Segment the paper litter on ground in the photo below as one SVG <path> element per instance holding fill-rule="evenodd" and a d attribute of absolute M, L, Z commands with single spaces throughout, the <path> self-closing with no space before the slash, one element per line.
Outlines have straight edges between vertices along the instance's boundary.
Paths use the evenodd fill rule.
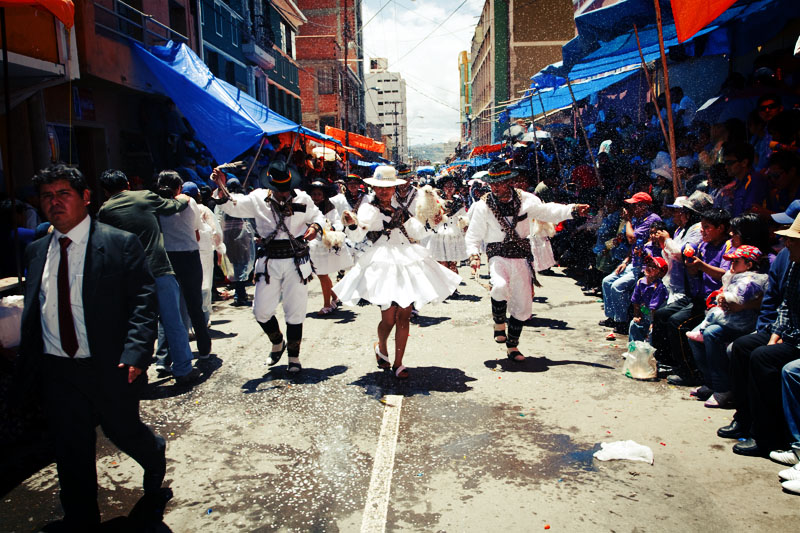
<path fill-rule="evenodd" d="M 601 449 L 592 455 L 599 460 L 603 461 L 614 460 L 628 460 L 641 461 L 653 464 L 654 460 L 653 451 L 648 447 L 637 443 L 631 440 L 619 441 L 608 443 L 600 443 Z"/>

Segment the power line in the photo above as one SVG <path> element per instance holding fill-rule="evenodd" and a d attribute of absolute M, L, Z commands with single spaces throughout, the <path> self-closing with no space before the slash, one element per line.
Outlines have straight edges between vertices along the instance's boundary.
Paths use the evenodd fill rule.
<path fill-rule="evenodd" d="M 452 11 L 436 28 L 413 47 L 396 61 L 394 62 L 392 66 L 400 62 L 409 55 L 428 39 L 432 35 L 448 20 L 465 4 L 466 4 L 467 0 L 463 0 L 461 4 Z"/>

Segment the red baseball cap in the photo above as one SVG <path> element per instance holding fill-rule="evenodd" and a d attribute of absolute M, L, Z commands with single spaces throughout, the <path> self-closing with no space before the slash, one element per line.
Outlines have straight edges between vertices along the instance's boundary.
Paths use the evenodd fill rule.
<path fill-rule="evenodd" d="M 623 200 L 627 203 L 633 204 L 641 202 L 646 202 L 644 203 L 652 204 L 652 200 L 651 196 L 647 193 L 643 192 L 636 192 L 632 197 L 625 200 Z"/>
<path fill-rule="evenodd" d="M 759 248 L 749 245 L 741 245 L 733 251 L 723 256 L 724 259 L 731 260 L 738 258 L 744 258 L 756 262 L 760 260 L 762 253 Z"/>
<path fill-rule="evenodd" d="M 667 264 L 665 260 L 661 257 L 650 256 L 646 259 L 646 263 L 652 263 L 656 266 L 662 270 L 666 270 L 667 268 Z"/>

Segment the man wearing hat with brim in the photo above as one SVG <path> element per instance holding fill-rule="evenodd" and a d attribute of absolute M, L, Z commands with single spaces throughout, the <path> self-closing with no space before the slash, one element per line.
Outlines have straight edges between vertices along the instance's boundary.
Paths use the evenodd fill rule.
<path fill-rule="evenodd" d="M 535 280 L 532 250 L 528 237 L 532 219 L 555 223 L 577 216 L 585 216 L 589 206 L 584 204 L 565 205 L 554 203 L 543 203 L 536 195 L 510 187 L 510 181 L 517 177 L 517 172 L 502 162 L 491 166 L 486 180 L 492 191 L 472 206 L 470 225 L 466 235 L 466 244 L 472 270 L 476 274 L 481 264 L 481 247 L 486 246 L 491 283 L 491 300 L 495 342 L 506 344 L 507 356 L 511 361 L 520 362 L 525 360 L 518 347 L 523 324 L 532 314 L 532 284 Z M 507 314 L 510 314 L 506 331 Z"/>
<path fill-rule="evenodd" d="M 334 205 L 337 211 L 337 220 L 340 220 L 344 212 L 349 211 L 357 213 L 361 204 L 368 196 L 365 190 L 365 185 L 364 181 L 360 176 L 351 173 L 344 178 L 345 184 L 345 191 L 330 198 L 330 202 Z M 355 260 L 367 249 L 369 245 L 365 240 L 358 243 L 352 242 L 348 237 L 345 242 Z"/>
<path fill-rule="evenodd" d="M 414 216 L 416 212 L 416 202 L 418 190 L 411 182 L 415 175 L 406 164 L 400 163 L 396 167 L 398 179 L 403 180 L 403 183 L 397 186 L 395 190 L 395 195 L 393 199 L 393 207 L 401 209 L 409 217 Z"/>
<path fill-rule="evenodd" d="M 661 230 L 653 235 L 654 242 L 662 247 L 662 255 L 669 265 L 669 273 L 665 279 L 669 292 L 668 302 L 653 314 L 653 326 L 650 343 L 657 349 L 655 356 L 659 363 L 662 373 L 671 374 L 678 362 L 674 361 L 666 330 L 667 321 L 671 316 L 691 303 L 691 299 L 687 292 L 687 276 L 683 253 L 684 249 L 688 246 L 697 251 L 702 241 L 700 213 L 713 205 L 713 200 L 711 196 L 701 191 L 695 191 L 689 197 L 680 196 L 671 204 L 666 204 L 665 207 L 673 210 L 672 218 L 677 226 L 671 238 L 667 231 Z"/>
<path fill-rule="evenodd" d="M 605 314 L 607 318 L 599 324 L 606 327 L 614 327 L 615 333 L 620 334 L 628 334 L 628 314 L 629 303 L 636 280 L 641 276 L 644 256 L 644 245 L 650 238 L 650 227 L 653 222 L 662 220 L 659 216 L 651 211 L 652 199 L 650 195 L 644 192 L 637 192 L 624 201 L 627 205 L 626 239 L 631 245 L 630 255 L 610 274 L 602 280 L 602 289 Z"/>
<path fill-rule="evenodd" d="M 321 231 L 324 217 L 307 193 L 295 188 L 299 185 L 299 178 L 284 161 L 274 161 L 268 168 L 268 181 L 262 184 L 267 188 L 256 189 L 248 195 L 230 194 L 230 201 L 220 203 L 220 209 L 229 216 L 255 219 L 258 234 L 262 236 L 255 267 L 256 284 L 253 311 L 256 319 L 272 343 L 269 365 L 275 365 L 280 359 L 284 351 L 288 351 L 290 373 L 299 373 L 302 369 L 299 358 L 303 322 L 306 316 L 308 292 L 307 285 L 312 276 L 312 270 L 307 243 Z M 285 340 L 280 329 L 275 313 L 279 302 L 282 302 L 287 326 Z M 225 184 L 225 175 L 216 168 L 213 175 L 222 190 Z M 221 199 L 226 199 L 216 190 L 214 194 Z"/>
<path fill-rule="evenodd" d="M 779 462 L 785 462 L 790 441 L 797 441 L 797 426 L 792 424 L 798 419 L 797 379 L 800 374 L 800 266 L 800 216 L 797 216 L 789 228 L 774 232 L 785 240 L 786 250 L 777 255 L 770 270 L 769 282 L 757 323 L 757 332 L 737 339 L 731 348 L 731 368 L 736 409 L 732 423 L 718 430 L 719 437 L 739 439 L 732 449 L 735 454 L 753 456 L 768 456 Z M 766 307 L 772 321 L 766 328 L 762 325 Z M 793 386 L 781 391 L 781 372 L 785 382 Z M 781 257 L 786 252 L 788 257 Z"/>

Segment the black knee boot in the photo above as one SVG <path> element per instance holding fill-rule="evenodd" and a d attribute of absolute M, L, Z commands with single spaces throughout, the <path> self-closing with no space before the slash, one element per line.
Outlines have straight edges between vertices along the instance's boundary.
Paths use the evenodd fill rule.
<path fill-rule="evenodd" d="M 275 315 L 266 322 L 258 322 L 259 324 L 267 335 L 273 345 L 273 350 L 270 354 L 270 360 L 269 365 L 271 366 L 277 363 L 280 359 L 286 347 L 283 336 L 279 328 L 278 322 Z M 280 349 L 275 350 L 275 347 L 280 345 Z"/>
<path fill-rule="evenodd" d="M 523 322 L 517 319 L 513 317 L 509 317 L 508 326 L 508 331 L 506 343 L 506 348 L 517 348 L 523 327 Z M 515 350 L 508 355 L 509 359 L 516 360 L 515 357 L 520 353 Z"/>
<path fill-rule="evenodd" d="M 498 301 L 494 299 L 491 299 L 492 313 L 493 320 L 495 324 L 502 324 L 506 323 L 507 301 Z"/>
<path fill-rule="evenodd" d="M 302 324 L 287 324 L 287 351 L 289 359 L 289 372 L 299 372 L 302 368 L 299 361 L 299 356 L 302 337 Z"/>

